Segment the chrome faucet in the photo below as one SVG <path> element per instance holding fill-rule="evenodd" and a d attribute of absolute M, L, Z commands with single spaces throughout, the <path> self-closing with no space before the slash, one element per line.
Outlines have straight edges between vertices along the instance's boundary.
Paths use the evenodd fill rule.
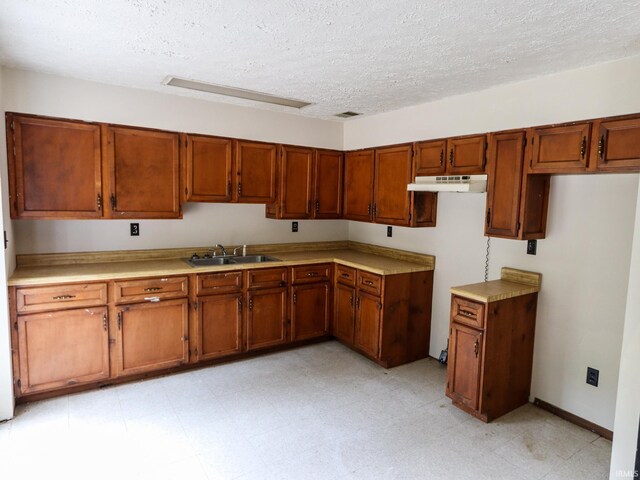
<path fill-rule="evenodd" d="M 220 248 L 223 256 L 227 256 L 227 252 L 224 246 L 220 244 L 216 244 L 211 250 L 213 256 L 216 256 L 216 252 L 215 252 L 217 248 Z"/>

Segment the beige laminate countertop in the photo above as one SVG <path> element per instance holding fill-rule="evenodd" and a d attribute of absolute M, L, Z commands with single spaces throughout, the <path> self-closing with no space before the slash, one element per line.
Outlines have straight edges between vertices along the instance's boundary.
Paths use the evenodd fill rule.
<path fill-rule="evenodd" d="M 542 275 L 538 273 L 503 267 L 501 273 L 501 279 L 479 283 L 455 287 L 451 287 L 450 291 L 452 294 L 478 301 L 484 303 L 488 303 L 528 294 L 539 292 Z"/>
<path fill-rule="evenodd" d="M 335 250 L 280 252 L 269 254 L 281 260 L 265 263 L 240 264 L 200 267 L 192 267 L 180 258 L 110 262 L 39 266 L 19 266 L 8 280 L 8 286 L 42 285 L 44 284 L 163 276 L 250 269 L 328 262 L 333 262 L 382 275 L 387 275 L 434 270 L 433 263 L 416 263 L 350 249 Z"/>

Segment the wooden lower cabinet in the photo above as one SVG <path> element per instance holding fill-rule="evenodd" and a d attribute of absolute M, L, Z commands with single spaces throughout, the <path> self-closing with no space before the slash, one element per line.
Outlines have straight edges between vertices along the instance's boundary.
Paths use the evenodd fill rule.
<path fill-rule="evenodd" d="M 335 271 L 336 284 L 334 297 L 335 307 L 332 333 L 345 344 L 359 351 L 386 368 L 390 368 L 424 358 L 428 357 L 431 319 L 431 305 L 433 282 L 433 271 L 427 271 L 383 276 L 338 265 Z"/>
<path fill-rule="evenodd" d="M 27 394 L 63 388 L 97 381 L 108 378 L 110 374 L 109 358 L 108 316 L 106 307 L 96 307 L 57 311 L 17 316 L 19 351 L 19 385 L 20 393 Z"/>
<path fill-rule="evenodd" d="M 249 291 L 247 295 L 246 334 L 246 349 L 249 351 L 283 344 L 287 342 L 287 287 L 281 287 L 268 289 Z"/>
<path fill-rule="evenodd" d="M 381 313 L 382 307 L 381 298 L 366 293 L 360 292 L 357 297 L 356 308 L 354 346 L 372 357 L 378 357 L 380 350 L 379 344 L 380 340 Z"/>
<path fill-rule="evenodd" d="M 333 322 L 333 335 L 340 340 L 348 344 L 352 345 L 354 341 L 355 323 L 355 288 L 339 283 L 335 285 L 335 306 Z"/>
<path fill-rule="evenodd" d="M 116 307 L 117 315 L 117 347 L 116 356 L 117 370 L 119 375 L 130 375 L 177 366 L 188 362 L 188 299 L 181 299 L 135 304 Z"/>
<path fill-rule="evenodd" d="M 330 288 L 328 282 L 316 283 L 291 286 L 291 340 L 294 341 L 312 338 L 321 337 L 327 334 L 329 329 L 330 297 Z"/>
<path fill-rule="evenodd" d="M 528 402 L 531 380 L 537 298 L 537 292 L 487 303 L 452 295 L 446 394 L 456 406 L 486 422 L 493 420 Z"/>
<path fill-rule="evenodd" d="M 242 293 L 212 295 L 197 298 L 197 322 L 198 326 L 197 347 L 195 354 L 199 360 L 204 360 L 239 353 L 243 350 L 242 333 Z"/>

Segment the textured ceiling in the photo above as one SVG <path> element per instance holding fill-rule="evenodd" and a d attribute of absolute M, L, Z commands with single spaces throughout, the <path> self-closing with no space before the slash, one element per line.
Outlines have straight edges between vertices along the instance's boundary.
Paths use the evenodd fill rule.
<path fill-rule="evenodd" d="M 225 1 L 183 0 L 0 0 L 0 61 L 3 65 L 116 84 L 326 118 L 345 110 L 373 114 L 532 77 L 629 56 L 640 53 L 640 1 L 568 0 L 502 0 L 420 1 L 346 0 L 342 1 L 242 0 Z M 167 74 L 314 102 L 312 106 L 297 110 L 178 89 L 161 84 Z"/>

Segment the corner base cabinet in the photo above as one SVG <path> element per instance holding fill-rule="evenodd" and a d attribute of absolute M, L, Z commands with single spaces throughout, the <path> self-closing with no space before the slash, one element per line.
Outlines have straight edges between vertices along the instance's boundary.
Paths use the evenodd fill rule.
<path fill-rule="evenodd" d="M 537 292 L 485 303 L 456 295 L 452 295 L 446 394 L 456 406 L 485 422 L 495 419 L 528 402 L 530 390 L 537 300 Z"/>

